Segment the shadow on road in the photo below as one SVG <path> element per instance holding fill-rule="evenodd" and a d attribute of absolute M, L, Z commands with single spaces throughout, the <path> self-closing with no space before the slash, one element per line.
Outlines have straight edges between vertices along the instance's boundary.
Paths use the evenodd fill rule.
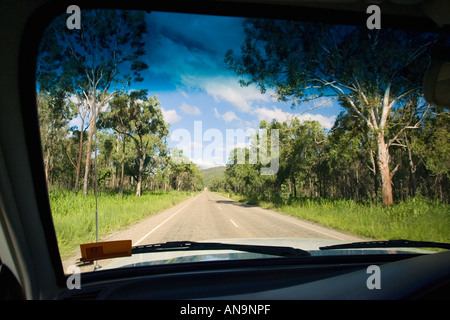
<path fill-rule="evenodd" d="M 208 200 L 214 202 L 218 204 L 230 204 L 242 207 L 249 207 L 247 208 L 254 207 L 259 207 L 256 205 L 250 204 L 238 202 L 239 201 L 229 200 Z"/>

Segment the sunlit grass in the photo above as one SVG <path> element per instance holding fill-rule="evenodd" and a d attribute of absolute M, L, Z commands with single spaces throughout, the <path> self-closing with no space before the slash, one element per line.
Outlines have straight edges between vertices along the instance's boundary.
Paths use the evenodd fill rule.
<path fill-rule="evenodd" d="M 421 197 L 411 198 L 388 207 L 375 203 L 357 203 L 352 200 L 313 199 L 307 198 L 291 199 L 287 205 L 282 204 L 281 201 L 267 201 L 254 199 L 249 199 L 242 195 L 227 194 L 234 200 L 253 204 L 317 223 L 356 235 L 373 239 L 406 239 L 422 241 L 450 242 L 450 205 Z"/>
<path fill-rule="evenodd" d="M 99 236 L 100 238 L 112 232 L 124 229 L 145 218 L 179 203 L 191 197 L 195 193 L 179 191 L 156 191 L 154 192 L 144 192 L 142 196 L 138 198 L 133 194 L 124 194 L 123 198 L 119 195 L 111 192 L 103 192 L 98 195 L 98 206 Z M 60 252 L 62 257 L 67 257 L 82 243 L 92 242 L 96 240 L 95 196 L 91 194 L 84 196 L 80 193 L 76 195 L 71 191 L 65 190 L 51 190 L 49 194 L 51 209 Z"/>

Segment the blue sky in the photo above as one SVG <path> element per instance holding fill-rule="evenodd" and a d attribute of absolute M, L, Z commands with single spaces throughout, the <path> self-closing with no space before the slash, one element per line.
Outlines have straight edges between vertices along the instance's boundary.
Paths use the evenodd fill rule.
<path fill-rule="evenodd" d="M 227 50 L 231 49 L 238 54 L 245 37 L 242 25 L 243 18 L 184 14 L 176 13 L 152 12 L 147 15 L 146 54 L 144 60 L 150 67 L 142 73 L 144 82 L 132 84 L 130 90 L 147 89 L 150 96 L 157 95 L 165 119 L 170 125 L 170 132 L 167 140 L 169 147 L 181 149 L 188 158 L 203 168 L 225 165 L 230 151 L 235 147 L 244 147 L 248 141 L 232 141 L 227 136 L 228 131 L 241 129 L 246 133 L 257 130 L 261 120 L 271 121 L 275 119 L 285 122 L 289 117 L 296 116 L 303 120 L 318 120 L 326 129 L 330 129 L 341 109 L 335 101 L 325 103 L 325 99 L 303 105 L 293 109 L 290 102 L 285 103 L 279 102 L 274 97 L 274 91 L 269 89 L 262 95 L 256 86 L 241 87 L 237 76 L 231 71 L 227 69 L 224 60 Z M 315 104 L 324 103 L 323 107 L 308 111 Z M 80 119 L 76 118 L 69 125 L 79 125 Z"/>
<path fill-rule="evenodd" d="M 272 96 L 274 92 L 269 90 L 263 95 L 256 86 L 241 87 L 235 74 L 226 68 L 224 61 L 226 51 L 231 48 L 235 52 L 240 52 L 240 47 L 245 38 L 242 26 L 242 18 L 182 14 L 174 13 L 153 12 L 148 16 L 147 53 L 146 61 L 150 68 L 143 74 L 145 81 L 138 86 L 148 88 L 151 95 L 157 94 L 166 121 L 170 123 L 170 134 L 172 138 L 168 140 L 170 147 L 178 147 L 194 162 L 204 168 L 225 164 L 232 144 L 226 141 L 226 129 L 257 129 L 261 120 L 270 121 L 274 118 L 283 122 L 290 116 L 301 114 L 299 118 L 317 120 L 327 129 L 330 129 L 340 109 L 335 102 L 330 102 L 319 108 L 305 112 L 313 103 L 292 110 L 291 103 L 280 103 Z M 201 152 L 217 139 L 222 140 L 223 149 L 217 148 L 213 154 Z M 175 137 L 180 133 L 189 133 L 189 141 Z M 209 139 L 211 135 L 216 134 L 213 139 Z"/>

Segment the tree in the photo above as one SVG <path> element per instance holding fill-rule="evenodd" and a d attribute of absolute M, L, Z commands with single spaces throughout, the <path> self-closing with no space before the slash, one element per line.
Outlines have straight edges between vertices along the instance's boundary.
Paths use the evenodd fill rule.
<path fill-rule="evenodd" d="M 214 192 L 224 192 L 226 189 L 226 183 L 225 176 L 213 176 L 209 181 L 208 186 L 207 184 L 208 189 Z"/>
<path fill-rule="evenodd" d="M 38 110 L 40 123 L 41 139 L 44 156 L 45 173 L 47 181 L 48 185 L 52 179 L 53 169 L 55 165 L 56 149 L 60 146 L 68 131 L 68 124 L 73 116 L 73 104 L 66 102 L 64 98 L 64 92 L 60 91 L 52 95 L 44 92 L 37 95 L 37 100 L 39 108 Z"/>
<path fill-rule="evenodd" d="M 418 157 L 425 168 L 428 174 L 434 181 L 427 189 L 436 189 L 435 193 L 442 202 L 446 198 L 448 202 L 450 179 L 450 113 L 448 108 L 437 107 L 433 106 L 432 111 L 426 119 L 424 125 L 418 133 L 411 137 L 408 147 L 412 154 L 410 157 L 414 156 Z"/>
<path fill-rule="evenodd" d="M 333 186 L 332 194 L 336 197 L 353 198 L 357 200 L 365 196 L 376 200 L 378 188 L 378 183 L 375 149 L 373 139 L 368 135 L 366 126 L 358 125 L 358 118 L 349 113 L 341 112 L 338 116 L 333 127 L 327 136 L 327 142 L 325 148 L 329 171 L 329 185 Z"/>
<path fill-rule="evenodd" d="M 142 81 L 141 71 L 149 67 L 139 59 L 145 54 L 143 36 L 146 31 L 145 13 L 139 11 L 93 10 L 83 10 L 80 29 L 69 30 L 66 26 L 66 16 L 64 15 L 56 19 L 46 31 L 41 45 L 38 72 L 38 81 L 43 91 L 55 86 L 76 96 L 78 102 L 86 107 L 89 111 L 89 128 L 83 186 L 83 194 L 87 194 L 89 172 L 93 137 L 96 130 L 96 123 L 101 110 L 114 95 L 124 89 L 133 81 Z M 81 119 L 85 118 L 80 111 Z"/>
<path fill-rule="evenodd" d="M 119 135 L 119 139 L 121 139 L 122 145 L 122 150 L 120 164 L 121 164 L 120 183 L 120 187 L 119 187 L 121 196 L 123 196 L 125 163 L 126 145 L 126 140 L 127 136 L 132 134 L 131 121 L 132 114 L 131 112 L 131 104 L 136 103 L 136 100 L 145 98 L 147 91 L 143 90 L 138 91 L 134 91 L 131 95 L 123 94 L 116 95 L 109 104 L 107 111 L 100 115 L 98 123 L 99 127 L 112 129 Z"/>
<path fill-rule="evenodd" d="M 147 90 L 139 90 L 126 94 L 118 95 L 111 103 L 109 112 L 102 117 L 100 122 L 102 126 L 113 129 L 118 133 L 123 135 L 123 147 L 122 168 L 125 151 L 125 136 L 131 138 L 135 145 L 137 155 L 136 160 L 136 178 L 137 182 L 136 191 L 136 196 L 140 196 L 142 192 L 142 184 L 146 165 L 160 153 L 165 151 L 165 139 L 168 134 L 168 126 L 165 122 L 160 108 L 158 107 L 160 103 L 156 96 L 146 98 Z M 123 186 L 123 177 L 121 183 Z M 123 176 L 123 169 L 121 175 Z"/>
<path fill-rule="evenodd" d="M 254 19 L 247 19 L 244 23 L 246 38 L 241 48 L 241 58 L 236 58 L 231 50 L 227 52 L 225 60 L 229 68 L 244 78 L 239 81 L 243 85 L 256 84 L 263 93 L 269 88 L 275 88 L 278 99 L 285 101 L 292 100 L 294 105 L 321 97 L 335 97 L 347 111 L 358 118 L 360 124 L 367 127 L 367 134 L 373 136 L 376 143 L 376 158 L 382 184 L 382 198 L 385 205 L 393 204 L 391 180 L 397 168 L 391 169 L 389 148 L 397 143 L 397 139 L 405 129 L 418 127 L 419 123 L 404 122 L 402 127 L 396 127 L 396 134 L 390 136 L 392 124 L 397 116 L 403 116 L 407 119 L 414 118 L 406 116 L 406 111 L 414 115 L 426 113 L 428 106 L 422 99 L 421 80 L 428 64 L 430 50 L 439 42 L 437 36 L 429 34 L 417 34 L 412 32 L 384 29 L 369 30 L 364 27 L 331 26 L 322 24 Z"/>
<path fill-rule="evenodd" d="M 280 132 L 280 143 L 282 147 L 280 154 L 280 168 L 277 173 L 277 178 L 278 184 L 284 184 L 287 179 L 292 186 L 293 196 L 297 197 L 297 189 L 299 185 L 306 184 L 310 195 L 315 192 L 314 183 L 319 177 L 313 168 L 319 163 L 320 149 L 324 146 L 325 132 L 321 125 L 316 121 L 301 121 L 297 118 L 293 118 L 279 125 L 272 123 L 270 129 L 279 128 Z"/>
<path fill-rule="evenodd" d="M 250 158 L 251 150 L 248 148 L 234 148 L 230 153 L 228 161 L 226 165 L 225 176 L 232 191 L 246 195 L 249 197 L 254 198 L 262 193 L 263 177 L 260 173 L 260 163 L 251 163 Z"/>
<path fill-rule="evenodd" d="M 173 189 L 178 190 L 188 190 L 190 191 L 199 190 L 203 187 L 203 183 L 204 177 L 200 170 L 201 169 L 188 158 L 189 157 L 184 156 L 182 150 L 175 148 L 171 152 L 169 159 L 169 164 L 171 176 L 171 184 Z"/>
<path fill-rule="evenodd" d="M 77 159 L 76 170 L 74 189 L 74 191 L 77 195 L 79 186 L 79 179 L 81 172 L 82 161 L 84 142 L 84 136 L 85 130 L 89 127 L 86 127 L 86 122 L 89 117 L 89 111 L 90 113 L 89 105 L 84 101 L 77 101 L 78 109 L 78 116 L 81 121 L 79 132 L 80 132 L 79 139 L 79 146 Z"/>

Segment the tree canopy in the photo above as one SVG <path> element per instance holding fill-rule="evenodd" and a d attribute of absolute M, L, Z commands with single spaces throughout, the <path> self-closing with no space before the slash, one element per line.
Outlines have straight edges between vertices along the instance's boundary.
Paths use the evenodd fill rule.
<path fill-rule="evenodd" d="M 80 29 L 67 29 L 66 24 L 66 17 L 63 15 L 55 19 L 45 32 L 40 47 L 37 71 L 37 81 L 40 90 L 52 93 L 56 90 L 63 91 L 66 96 L 71 96 L 79 106 L 79 114 L 82 119 L 81 133 L 85 130 L 84 125 L 88 118 L 89 128 L 85 164 L 85 171 L 83 185 L 83 193 L 87 194 L 92 144 L 96 128 L 97 119 L 102 109 L 106 104 L 117 92 L 121 92 L 133 82 L 139 82 L 143 80 L 141 72 L 149 67 L 140 58 L 145 54 L 143 36 L 146 31 L 145 13 L 141 11 L 100 10 L 83 10 Z M 77 177 L 80 173 L 81 157 L 77 166 Z M 75 191 L 78 191 L 78 176 L 75 183 Z M 82 155 L 81 148 L 78 156 Z M 80 142 L 84 136 L 80 135 Z"/>
<path fill-rule="evenodd" d="M 419 128 L 430 107 L 424 100 L 421 88 L 423 75 L 430 62 L 431 52 L 435 47 L 449 40 L 434 34 L 385 29 L 369 30 L 363 27 L 319 24 L 315 23 L 254 19 L 247 19 L 244 23 L 246 38 L 241 47 L 241 52 L 238 57 L 230 50 L 226 53 L 225 61 L 230 69 L 241 77 L 240 84 L 246 86 L 254 84 L 263 92 L 273 87 L 279 100 L 292 101 L 294 106 L 299 106 L 303 102 L 323 97 L 331 97 L 338 101 L 347 114 L 357 119 L 356 125 L 362 127 L 375 150 L 377 170 L 381 178 L 383 204 L 389 205 L 393 203 L 392 179 L 399 165 L 393 166 L 389 148 L 395 145 L 403 145 L 400 140 L 405 130 Z"/>
<path fill-rule="evenodd" d="M 143 71 L 149 67 L 143 60 L 146 54 L 144 36 L 147 31 L 145 11 L 113 10 L 82 10 L 80 29 L 67 29 L 66 24 L 67 15 L 62 15 L 53 20 L 44 33 L 39 50 L 36 75 L 38 95 L 38 107 L 48 184 L 66 187 L 71 183 L 75 192 L 78 192 L 79 178 L 83 175 L 83 194 L 88 194 L 88 187 L 98 184 L 104 188 L 118 189 L 121 193 L 133 186 L 138 197 L 143 189 L 174 188 L 192 190 L 199 187 L 198 182 L 200 176 L 199 169 L 191 163 L 183 168 L 173 164 L 165 140 L 168 133 L 168 125 L 164 120 L 157 96 L 148 97 L 147 90 L 128 90 L 143 79 Z M 98 177 L 92 176 L 93 158 L 98 166 Z M 68 128 L 69 121 L 79 119 L 80 125 Z M 183 183 L 175 182 L 173 177 L 176 173 L 181 174 Z"/>

